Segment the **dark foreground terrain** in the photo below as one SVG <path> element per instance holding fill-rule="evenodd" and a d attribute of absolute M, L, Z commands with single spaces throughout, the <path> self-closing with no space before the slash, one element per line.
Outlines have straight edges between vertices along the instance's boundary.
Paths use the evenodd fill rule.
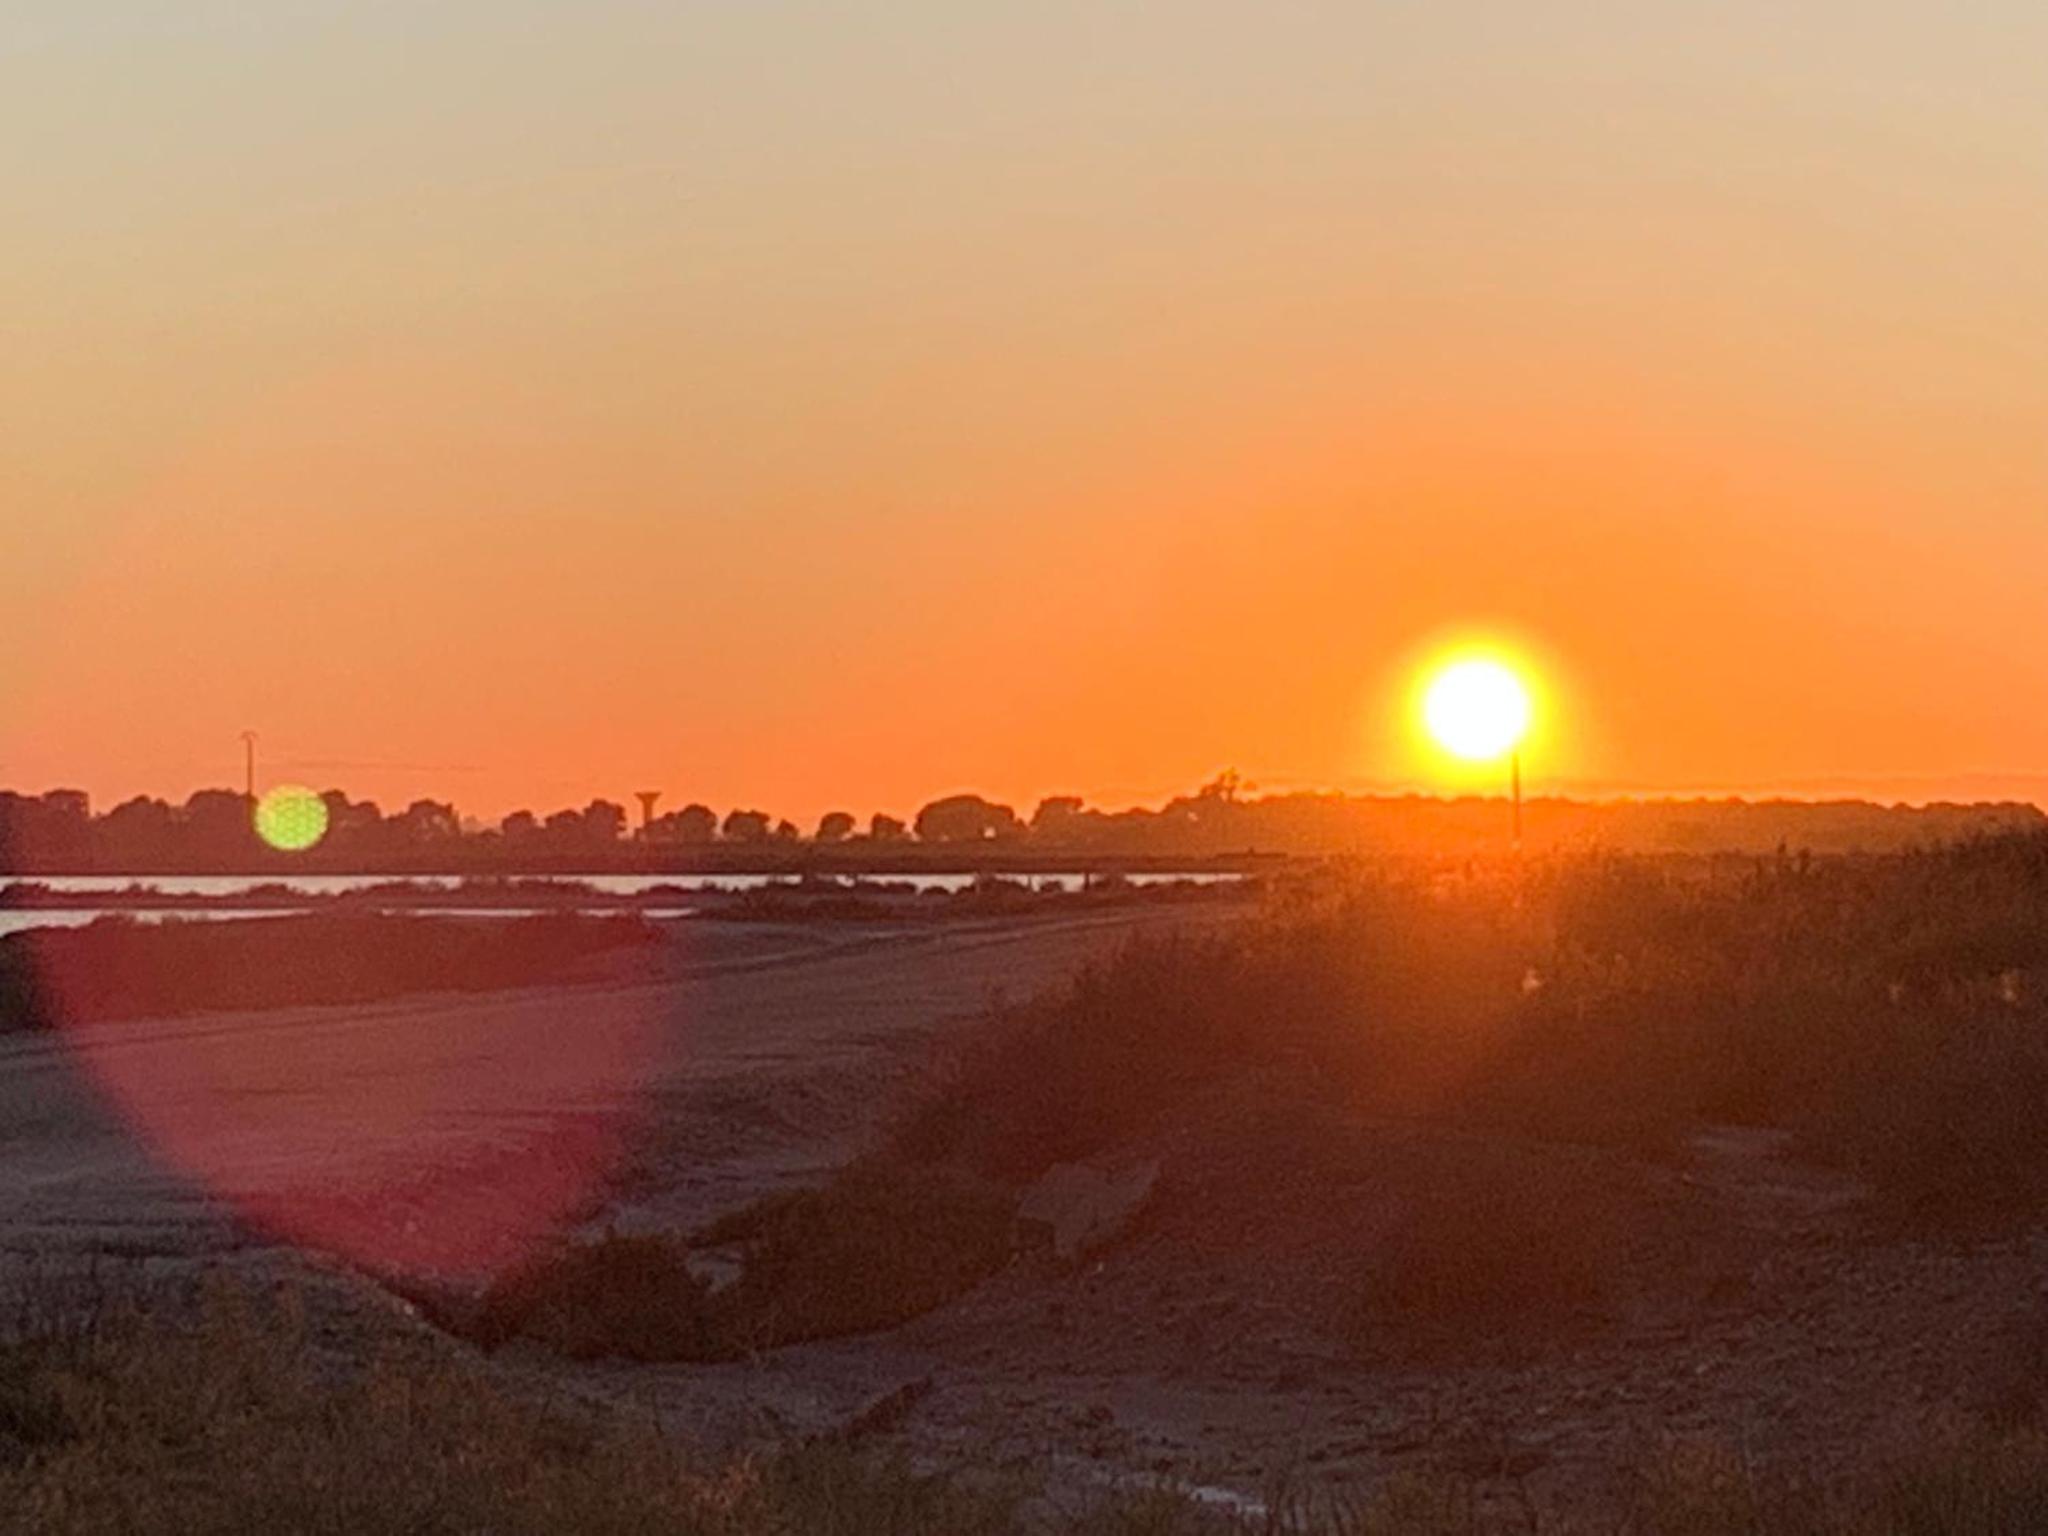
<path fill-rule="evenodd" d="M 1193 1530 L 1237 1520 L 1256 1529 L 2009 1532 L 2048 1529 L 2048 1320 L 2040 1198 L 2048 1183 L 2048 843 L 2016 838 L 1913 856 L 1709 866 L 1606 859 L 1526 868 L 1421 868 L 1293 885 L 1247 916 L 1228 906 L 1142 930 L 994 927 L 842 954 L 766 952 L 727 972 L 641 983 L 691 1016 L 732 1015 L 652 1097 L 570 1234 L 469 1268 L 425 1265 L 404 1245 L 309 1266 L 224 1213 L 208 1242 L 163 1204 L 123 1226 L 124 1286 L 151 1286 L 145 1319 L 113 1304 L 82 1334 L 46 1320 L 76 1314 L 77 1266 L 51 1260 L 69 1206 L 74 1260 L 107 1245 L 85 1222 L 115 1192 L 139 1213 L 150 1174 L 70 1181 L 35 1145 L 69 1123 L 62 1105 L 6 1146 L 14 1244 L 38 1297 L 9 1365 L 7 1490 L 45 1526 L 91 1529 L 94 1491 L 133 1477 L 131 1529 L 236 1528 L 275 1508 L 334 1507 L 324 1529 Z M 475 1042 L 610 994 L 596 987 L 472 1001 Z M 49 1057 L 0 1067 L 16 1113 L 62 1068 Z M 410 1039 L 444 1022 L 432 1006 L 393 1009 L 378 1034 Z M 244 1298 L 290 1276 L 286 1311 Z M 237 1289 L 195 1301 L 200 1273 Z"/>

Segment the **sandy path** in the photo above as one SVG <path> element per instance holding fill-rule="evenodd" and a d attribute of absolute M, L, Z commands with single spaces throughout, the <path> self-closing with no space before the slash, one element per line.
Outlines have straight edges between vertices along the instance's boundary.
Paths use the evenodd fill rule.
<path fill-rule="evenodd" d="M 416 997 L 369 1005 L 131 1022 L 0 1041 L 0 1252 L 102 1251 L 191 1257 L 280 1235 L 377 1266 L 448 1272 L 500 1262 L 565 1220 L 690 1221 L 841 1159 L 877 1111 L 883 1088 L 943 1025 L 972 1016 L 992 994 L 1026 995 L 1135 929 L 1218 919 L 1231 905 L 999 923 L 854 930 L 677 925 L 647 982 L 605 980 L 501 994 Z"/>

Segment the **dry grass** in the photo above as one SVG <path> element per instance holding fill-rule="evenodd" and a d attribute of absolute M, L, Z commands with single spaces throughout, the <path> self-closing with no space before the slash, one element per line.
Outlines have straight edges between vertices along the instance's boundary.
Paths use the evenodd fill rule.
<path fill-rule="evenodd" d="M 170 1327 L 128 1303 L 87 1325 L 32 1331 L 0 1352 L 0 1502 L 10 1530 L 60 1532 L 497 1532 L 860 1533 L 991 1532 L 1011 1529 L 1014 1495 L 969 1490 L 823 1444 L 775 1457 L 712 1466 L 695 1462 L 648 1421 L 521 1402 L 457 1356 L 389 1353 L 365 1366 L 320 1365 L 315 1338 L 296 1309 L 217 1289 L 192 1327 Z"/>
<path fill-rule="evenodd" d="M 1632 1495 L 1606 1516 L 1557 1517 L 1513 1490 L 1402 1476 L 1359 1496 L 1276 1497 L 1264 1517 L 1229 1519 L 1169 1486 L 1082 1498 L 1049 1496 L 1014 1479 L 933 1477 L 827 1440 L 773 1455 L 713 1463 L 694 1458 L 645 1417 L 576 1404 L 539 1405 L 506 1391 L 476 1359 L 453 1349 L 389 1346 L 363 1360 L 337 1355 L 295 1302 L 215 1287 L 184 1323 L 167 1321 L 164 1302 L 131 1296 L 83 1317 L 51 1306 L 24 1316 L 0 1351 L 0 1505 L 10 1531 L 63 1533 L 464 1533 L 675 1533 L 679 1536 L 1022 1536 L 1063 1531 L 1095 1536 L 1479 1536 L 1510 1530 L 1552 1536 L 1999 1536 L 2048 1529 L 2048 1438 L 2036 1429 L 1997 1434 L 1959 1429 L 1853 1479 L 1825 1486 L 1761 1479 L 1740 1459 L 1709 1447 L 1675 1450 L 1644 1466 Z"/>

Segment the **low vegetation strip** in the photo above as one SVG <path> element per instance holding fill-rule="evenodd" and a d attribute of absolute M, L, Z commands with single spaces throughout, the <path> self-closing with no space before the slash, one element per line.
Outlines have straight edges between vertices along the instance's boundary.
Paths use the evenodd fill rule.
<path fill-rule="evenodd" d="M 0 1507 L 10 1531 L 198 1536 L 268 1530 L 339 1536 L 386 1530 L 433 1536 L 665 1532 L 680 1536 L 1274 1536 L 1567 1536 L 2004 1536 L 2048 1528 L 2048 1441 L 2033 1431 L 1937 1437 L 1884 1465 L 1838 1480 L 1758 1479 L 1743 1458 L 1710 1446 L 1682 1447 L 1638 1465 L 1607 1516 L 1559 1515 L 1509 1491 L 1408 1476 L 1359 1496 L 1271 1496 L 1229 1513 L 1168 1483 L 1082 1494 L 1049 1490 L 1020 1475 L 931 1476 L 831 1439 L 773 1454 L 710 1462 L 687 1453 L 649 1419 L 622 1410 L 530 1400 L 501 1384 L 472 1356 L 390 1340 L 372 1359 L 330 1357 L 294 1293 L 260 1297 L 219 1286 L 193 1315 L 146 1297 L 83 1314 L 66 1306 L 14 1307 L 0 1351 Z"/>
<path fill-rule="evenodd" d="M 558 981 L 599 956 L 653 946 L 659 930 L 637 916 L 562 914 L 470 921 L 379 913 L 334 913 L 231 922 L 177 921 L 151 925 L 112 917 L 78 929 L 35 930 L 0 938 L 0 1033 L 115 1020 L 217 1011 L 360 1002 L 424 991 L 484 991 Z"/>
<path fill-rule="evenodd" d="M 1054 995 L 1002 1010 L 943 1067 L 888 1138 L 895 1154 L 1012 1181 L 1143 1138 L 1222 1085 L 1264 1084 L 1270 1094 L 1569 1142 L 1665 1150 L 1702 1121 L 1777 1127 L 1797 1133 L 1807 1151 L 1867 1175 L 1895 1196 L 1934 1208 L 2030 1207 L 2048 1188 L 2048 1123 L 2036 1112 L 2048 1091 L 2048 837 L 2018 836 L 1884 858 L 1770 859 L 1710 865 L 1600 855 L 1529 866 L 1379 874 L 1340 882 L 1231 934 L 1137 942 Z"/>

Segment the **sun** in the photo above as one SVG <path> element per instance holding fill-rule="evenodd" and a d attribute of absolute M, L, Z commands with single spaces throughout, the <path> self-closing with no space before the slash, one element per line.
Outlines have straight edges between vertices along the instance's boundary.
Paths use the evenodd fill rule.
<path fill-rule="evenodd" d="M 1422 716 L 1431 737 L 1453 756 L 1473 762 L 1495 760 L 1517 749 L 1527 734 L 1534 714 L 1530 691 L 1514 670 L 1500 660 L 1472 658 L 1447 663 L 1430 679 L 1423 697 Z"/>

